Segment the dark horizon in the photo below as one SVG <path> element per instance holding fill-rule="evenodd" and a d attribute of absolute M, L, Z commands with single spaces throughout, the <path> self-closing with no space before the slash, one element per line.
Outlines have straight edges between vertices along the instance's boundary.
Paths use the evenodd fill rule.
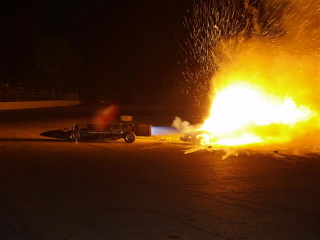
<path fill-rule="evenodd" d="M 27 80 L 26 66 L 30 60 L 30 52 L 36 40 L 49 36 L 67 39 L 79 54 L 81 58 L 81 71 L 78 79 L 80 95 L 107 95 L 109 89 L 115 88 L 120 91 L 139 95 L 140 92 L 151 97 L 154 93 L 158 94 L 162 87 L 171 90 L 176 87 L 176 81 L 180 73 L 177 63 L 180 57 L 178 40 L 184 41 L 186 31 L 183 27 L 183 21 L 188 9 L 192 8 L 192 0 L 184 1 L 125 1 L 109 3 L 99 0 L 94 0 L 89 2 L 77 2 L 72 1 L 64 2 L 48 1 L 44 2 L 28 1 L 15 1 L 6 3 L 1 9 L 1 19 L 2 25 L 0 42 L 2 57 L 0 63 L 0 78 L 1 82 L 23 83 Z"/>

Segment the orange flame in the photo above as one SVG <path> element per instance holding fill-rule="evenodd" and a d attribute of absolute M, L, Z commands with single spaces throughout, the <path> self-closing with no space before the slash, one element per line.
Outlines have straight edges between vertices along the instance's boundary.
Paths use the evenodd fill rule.
<path fill-rule="evenodd" d="M 206 70 L 212 68 L 213 76 L 209 85 L 213 94 L 208 118 L 198 130 L 205 133 L 199 135 L 202 145 L 209 145 L 217 149 L 242 149 L 248 145 L 255 150 L 261 146 L 263 151 L 275 146 L 299 152 L 320 152 L 320 48 L 319 1 L 300 1 L 296 0 L 286 1 L 283 6 L 281 0 L 271 1 L 265 4 L 267 24 L 258 29 L 256 36 L 248 37 L 245 32 L 238 33 L 238 21 L 232 21 L 235 12 L 232 5 L 223 5 L 226 18 L 221 18 L 205 5 L 199 5 L 200 9 L 204 8 L 204 15 L 199 11 L 195 11 L 195 25 L 200 30 L 192 32 L 191 37 L 196 40 L 194 46 L 195 59 L 200 59 L 199 64 L 204 64 L 203 73 L 212 74 Z M 248 5 L 249 1 L 244 0 L 245 5 L 257 21 L 259 13 Z M 224 36 L 222 31 L 215 31 L 224 27 L 233 30 L 230 35 Z M 207 90 L 207 85 L 201 83 L 195 92 L 199 90 Z M 195 81 L 190 83 L 197 82 L 199 75 L 195 75 Z M 202 15 L 206 24 L 201 24 Z M 202 36 L 202 32 L 209 35 L 204 38 Z M 231 21 L 220 21 L 225 19 L 229 20 L 229 16 Z M 209 51 L 203 51 L 203 47 Z"/>
<path fill-rule="evenodd" d="M 204 123 L 200 130 L 207 132 L 200 136 L 202 145 L 208 144 L 230 146 L 241 145 L 255 143 L 263 143 L 286 142 L 291 141 L 291 136 L 295 129 L 300 123 L 305 123 L 317 114 L 305 106 L 297 105 L 293 99 L 289 97 L 282 99 L 276 96 L 269 95 L 262 89 L 255 85 L 244 82 L 235 82 L 218 92 L 212 104 L 209 118 Z"/>

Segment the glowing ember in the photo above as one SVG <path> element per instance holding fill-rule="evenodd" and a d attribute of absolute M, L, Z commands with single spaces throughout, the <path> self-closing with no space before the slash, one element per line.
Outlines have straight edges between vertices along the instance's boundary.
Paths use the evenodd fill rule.
<path fill-rule="evenodd" d="M 202 139 L 201 144 L 236 145 L 240 145 L 252 143 L 273 142 L 285 142 L 290 140 L 289 133 L 294 126 L 301 122 L 305 122 L 316 114 L 304 106 L 297 106 L 291 98 L 280 99 L 279 97 L 268 95 L 261 89 L 253 85 L 241 82 L 237 82 L 230 85 L 224 89 L 218 92 L 213 102 L 210 113 L 210 117 L 204 123 L 200 130 L 208 132 L 201 135 Z M 287 135 L 283 132 L 275 131 L 275 129 L 281 127 L 282 129 L 287 128 Z"/>

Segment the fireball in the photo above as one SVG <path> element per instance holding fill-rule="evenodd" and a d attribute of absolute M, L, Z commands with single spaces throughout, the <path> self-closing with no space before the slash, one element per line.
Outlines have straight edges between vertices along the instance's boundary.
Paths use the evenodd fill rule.
<path fill-rule="evenodd" d="M 201 144 L 206 145 L 212 144 L 217 145 L 231 146 L 255 143 L 266 143 L 287 142 L 291 140 L 291 135 L 305 123 L 317 114 L 305 106 L 296 104 L 294 100 L 290 97 L 282 98 L 268 94 L 260 87 L 244 82 L 235 82 L 218 92 L 213 101 L 208 119 L 204 123 L 200 129 L 208 133 L 201 135 Z"/>
<path fill-rule="evenodd" d="M 192 90 L 196 103 L 209 109 L 207 118 L 198 130 L 205 133 L 198 136 L 202 145 L 218 148 L 241 148 L 262 146 L 265 150 L 269 146 L 301 149 L 305 152 L 310 151 L 320 152 L 320 21 L 319 17 L 320 9 L 320 0 L 308 1 L 291 0 L 285 1 L 278 0 L 274 1 L 263 0 L 260 5 L 253 1 L 221 1 L 213 0 L 203 1 L 199 0 L 191 13 L 191 19 L 185 23 L 190 35 L 185 47 L 181 45 L 185 53 L 190 53 L 190 58 L 186 58 L 185 82 L 188 93 Z"/>

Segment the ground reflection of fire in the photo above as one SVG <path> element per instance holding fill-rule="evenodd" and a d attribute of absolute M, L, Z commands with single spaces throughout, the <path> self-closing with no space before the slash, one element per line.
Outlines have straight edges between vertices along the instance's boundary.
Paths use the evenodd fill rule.
<path fill-rule="evenodd" d="M 205 48 L 210 47 L 211 54 L 207 54 L 206 69 L 210 67 L 214 68 L 214 74 L 210 81 L 211 109 L 207 118 L 201 126 L 195 129 L 204 133 L 198 135 L 202 145 L 221 149 L 230 146 L 241 148 L 255 148 L 269 145 L 280 144 L 286 148 L 294 148 L 298 151 L 313 151 L 320 152 L 320 56 L 319 52 L 320 38 L 320 21 L 319 17 L 320 7 L 319 0 L 305 2 L 293 0 L 287 1 L 285 6 L 280 4 L 284 1 L 277 0 L 264 4 L 266 14 L 260 18 L 260 22 L 265 21 L 265 25 L 269 28 L 256 27 L 257 19 L 252 23 L 251 28 L 256 28 L 249 37 L 242 32 L 234 31 L 240 26 L 238 19 L 232 21 L 231 13 L 236 6 L 231 4 L 219 5 L 216 9 L 218 13 L 222 7 L 231 7 L 223 11 L 229 27 L 216 25 L 221 22 L 217 16 L 208 16 L 216 13 L 207 10 L 216 7 L 218 1 L 211 1 L 212 5 L 199 4 L 196 8 L 197 17 L 195 22 L 199 25 L 201 15 L 208 22 L 213 24 L 212 30 L 206 40 L 198 39 L 192 39 L 197 43 L 193 46 Z M 231 29 L 232 34 L 225 38 L 221 29 Z M 199 51 L 192 51 L 198 55 L 193 57 L 205 57 L 199 55 Z M 207 39 L 213 39 L 213 44 L 208 44 Z M 271 11 L 279 11 L 281 8 L 281 17 L 278 17 L 279 13 Z M 205 24 L 200 26 L 207 28 L 211 24 Z M 267 19 L 267 16 L 274 16 L 274 18 Z M 251 29 L 248 24 L 245 30 Z M 203 10 L 203 15 L 197 13 Z M 308 143 L 308 150 L 304 147 Z M 254 17 L 260 17 L 256 13 Z M 252 2 L 245 0 L 244 3 Z M 272 22 L 276 27 L 271 26 Z"/>

